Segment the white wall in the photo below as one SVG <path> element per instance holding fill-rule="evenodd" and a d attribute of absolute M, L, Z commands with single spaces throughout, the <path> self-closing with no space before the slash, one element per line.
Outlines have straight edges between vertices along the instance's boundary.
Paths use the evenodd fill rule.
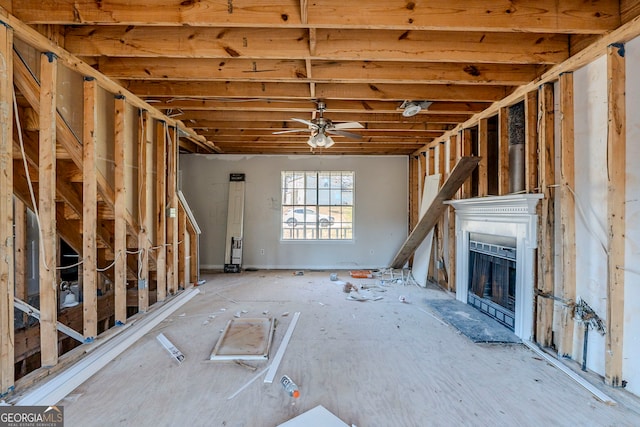
<path fill-rule="evenodd" d="M 406 238 L 408 226 L 408 158 L 404 156 L 322 156 L 318 155 L 298 156 L 186 155 L 180 157 L 180 178 L 182 190 L 202 231 L 200 239 L 201 268 L 222 268 L 224 260 L 229 173 L 246 173 L 246 181 L 243 260 L 243 268 L 304 269 L 308 268 L 325 269 L 378 268 L 387 266 Z M 342 170 L 355 171 L 354 241 L 346 242 L 303 242 L 281 241 L 281 206 L 280 173 L 285 170 Z"/>
<path fill-rule="evenodd" d="M 606 57 L 604 56 L 574 72 L 575 146 L 575 195 L 576 265 L 576 298 L 582 298 L 606 323 L 607 291 L 607 255 L 605 249 L 607 245 L 606 225 L 607 221 L 607 68 Z M 605 338 L 592 330 L 589 334 L 587 357 L 587 368 L 604 376 Z M 583 336 L 581 327 L 574 330 L 573 358 L 580 361 L 582 357 Z"/>
<path fill-rule="evenodd" d="M 640 159 L 640 106 L 637 101 L 640 97 L 640 82 L 637 78 L 640 73 L 640 37 L 626 44 L 626 99 L 627 129 L 626 142 L 627 146 L 626 167 L 627 178 L 626 183 L 626 214 L 625 277 L 624 314 L 625 312 L 623 362 L 623 380 L 627 381 L 627 390 L 640 396 L 640 362 L 638 358 L 640 351 L 640 285 L 640 268 L 638 260 L 640 260 L 640 168 L 638 168 L 638 159 Z"/>

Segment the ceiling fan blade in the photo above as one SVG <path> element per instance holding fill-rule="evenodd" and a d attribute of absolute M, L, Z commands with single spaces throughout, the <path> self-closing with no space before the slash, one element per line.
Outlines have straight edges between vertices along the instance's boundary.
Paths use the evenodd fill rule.
<path fill-rule="evenodd" d="M 354 139 L 362 139 L 362 136 L 358 134 L 353 133 L 335 129 L 327 129 L 327 133 L 331 134 L 338 135 Z"/>
<path fill-rule="evenodd" d="M 318 127 L 316 124 L 310 121 L 302 119 L 296 118 L 292 118 L 292 120 L 305 124 L 311 128 L 317 129 Z"/>
<path fill-rule="evenodd" d="M 282 131 L 273 132 L 271 133 L 275 135 L 278 134 L 282 134 L 300 132 L 308 132 L 308 129 L 302 128 L 298 128 L 300 129 L 293 129 Z"/>
<path fill-rule="evenodd" d="M 361 123 L 357 122 L 346 122 L 342 123 L 333 123 L 332 129 L 355 129 L 364 128 L 364 127 Z"/>

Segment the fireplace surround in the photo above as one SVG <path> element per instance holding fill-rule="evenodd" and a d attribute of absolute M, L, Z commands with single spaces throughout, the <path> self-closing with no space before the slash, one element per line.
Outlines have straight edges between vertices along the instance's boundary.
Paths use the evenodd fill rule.
<path fill-rule="evenodd" d="M 446 201 L 455 209 L 456 223 L 456 299 L 468 304 L 468 294 L 470 275 L 470 235 L 475 233 L 503 238 L 515 239 L 516 258 L 515 289 L 515 316 L 513 328 L 516 335 L 523 340 L 531 340 L 533 333 L 534 307 L 534 271 L 535 251 L 537 247 L 537 221 L 536 207 L 539 200 L 543 198 L 543 194 L 515 194 L 517 195 L 496 196 Z"/>

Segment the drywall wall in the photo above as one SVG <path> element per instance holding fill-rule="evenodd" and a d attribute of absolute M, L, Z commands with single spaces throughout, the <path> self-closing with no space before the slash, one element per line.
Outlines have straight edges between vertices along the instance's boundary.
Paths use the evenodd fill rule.
<path fill-rule="evenodd" d="M 408 158 L 403 156 L 323 156 L 319 155 L 297 156 L 182 155 L 180 159 L 180 184 L 186 198 L 202 231 L 200 239 L 201 268 L 222 268 L 224 260 L 229 173 L 246 173 L 245 216 L 243 248 L 243 268 L 322 269 L 377 268 L 386 266 L 407 237 L 408 223 Z M 346 170 L 355 172 L 354 240 L 350 241 L 323 241 L 305 242 L 281 241 L 281 170 Z"/>
<path fill-rule="evenodd" d="M 626 145 L 627 149 L 626 164 L 626 208 L 625 217 L 626 221 L 625 270 L 624 282 L 625 286 L 624 310 L 625 316 L 623 358 L 623 380 L 627 382 L 626 389 L 635 394 L 640 396 L 640 362 L 638 358 L 640 351 L 640 288 L 638 284 L 640 280 L 640 268 L 637 263 L 640 258 L 640 168 L 638 168 L 638 159 L 640 159 L 640 105 L 638 101 L 640 97 L 640 81 L 636 78 L 640 73 L 640 37 L 626 44 L 626 102 L 627 126 Z"/>
<path fill-rule="evenodd" d="M 603 56 L 588 65 L 574 72 L 575 166 L 575 191 L 576 271 L 576 298 L 582 298 L 602 319 L 606 319 L 607 303 L 607 235 L 606 231 L 607 215 L 607 68 L 606 56 Z M 599 334 L 592 331 L 589 335 L 587 354 L 587 368 L 604 376 L 605 338 Z M 573 359 L 582 360 L 583 334 L 581 327 L 575 327 L 574 334 Z"/>

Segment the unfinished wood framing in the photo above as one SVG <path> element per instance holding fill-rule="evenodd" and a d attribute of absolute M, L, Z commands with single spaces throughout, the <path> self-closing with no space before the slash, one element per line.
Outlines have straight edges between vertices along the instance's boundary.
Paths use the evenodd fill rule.
<path fill-rule="evenodd" d="M 115 186 L 114 231 L 114 251 L 115 255 L 114 276 L 114 307 L 115 323 L 125 324 L 127 317 L 127 306 L 126 302 L 127 292 L 127 235 L 126 212 L 125 154 L 125 134 L 126 100 L 119 95 L 115 100 L 114 125 L 114 182 Z"/>
<path fill-rule="evenodd" d="M 447 161 L 445 149 L 445 145 L 446 144 L 442 143 L 437 146 L 437 160 L 438 164 L 437 168 L 438 172 L 436 173 L 440 173 L 443 176 L 445 176 L 446 170 L 445 171 Z"/>
<path fill-rule="evenodd" d="M 418 212 L 419 200 L 418 193 L 422 187 L 421 184 L 422 179 L 420 176 L 421 171 L 420 158 L 422 156 L 412 156 L 409 160 L 409 181 L 408 185 L 409 195 L 409 230 L 413 229 L 418 220 Z"/>
<path fill-rule="evenodd" d="M 42 53 L 40 63 L 40 87 L 39 134 L 39 146 L 38 211 L 40 231 L 39 255 L 40 331 L 41 366 L 53 366 L 57 364 L 58 356 L 58 343 L 56 330 L 58 306 L 57 291 L 57 243 L 56 220 L 56 126 L 57 70 L 57 60 L 53 54 Z"/>
<path fill-rule="evenodd" d="M 575 191 L 575 177 L 574 132 L 573 73 L 563 73 L 559 78 L 560 116 L 561 177 L 560 217 L 562 226 L 562 260 L 563 270 L 560 296 L 563 302 L 561 328 L 558 345 L 558 354 L 562 356 L 572 356 L 573 342 L 574 320 L 573 316 L 576 293 L 576 258 L 575 235 L 575 201 L 573 192 Z"/>
<path fill-rule="evenodd" d="M 147 205 L 148 187 L 147 154 L 147 145 L 149 141 L 150 128 L 152 120 L 146 111 L 141 111 L 142 116 L 139 123 L 138 134 L 138 210 L 139 220 L 138 243 L 138 275 L 137 279 L 138 299 L 138 308 L 139 312 L 146 312 L 149 308 L 149 244 L 148 237 L 149 215 Z"/>
<path fill-rule="evenodd" d="M 498 157 L 498 191 L 499 195 L 504 195 L 509 194 L 510 190 L 509 185 L 509 143 L 508 120 L 509 110 L 507 106 L 499 109 L 498 120 L 498 148 L 499 152 Z"/>
<path fill-rule="evenodd" d="M 552 331 L 554 311 L 554 260 L 555 218 L 554 214 L 555 198 L 555 173 L 554 126 L 554 103 L 553 84 L 548 83 L 540 86 L 538 100 L 538 138 L 537 142 L 539 169 L 537 185 L 544 196 L 538 205 L 539 226 L 538 233 L 536 308 L 536 342 L 543 347 L 550 347 L 553 343 L 553 335 Z"/>
<path fill-rule="evenodd" d="M 83 264 L 82 272 L 83 300 L 83 333 L 86 339 L 90 341 L 96 337 L 98 332 L 97 317 L 97 235 L 97 194 L 96 137 L 96 123 L 97 119 L 96 102 L 98 85 L 93 78 L 84 78 L 84 101 L 83 142 L 82 147 L 83 155 L 82 168 L 83 176 L 82 254 Z"/>
<path fill-rule="evenodd" d="M 456 271 L 455 267 L 456 261 L 456 243 L 455 232 L 456 228 L 455 223 L 455 209 L 451 206 L 449 206 L 447 211 L 448 219 L 448 237 L 448 252 L 447 256 L 448 260 L 448 267 L 446 271 L 447 275 L 447 289 L 451 292 L 455 292 L 456 286 Z M 454 169 L 456 162 L 459 157 L 459 152 L 458 135 L 452 135 L 447 141 L 449 148 L 448 152 L 449 154 L 447 167 L 448 171 L 447 178 L 451 175 L 451 171 Z M 451 198 L 457 198 L 456 194 Z"/>
<path fill-rule="evenodd" d="M 28 298 L 27 277 L 27 209 L 25 205 L 18 197 L 14 198 L 15 248 L 15 297 L 26 302 Z M 27 321 L 27 315 L 22 312 L 22 325 Z"/>
<path fill-rule="evenodd" d="M 166 255 L 167 283 L 168 293 L 172 295 L 176 293 L 178 289 L 178 227 L 177 184 L 177 171 L 178 135 L 174 127 L 169 130 L 169 137 L 167 143 L 167 208 L 168 214 L 166 219 L 167 227 L 167 251 Z"/>
<path fill-rule="evenodd" d="M 478 124 L 478 154 L 480 158 L 480 162 L 478 166 L 478 196 L 483 197 L 488 195 L 488 119 L 485 118 L 480 120 Z"/>
<path fill-rule="evenodd" d="M 477 166 L 479 162 L 479 158 L 475 157 L 463 157 L 454 168 L 451 174 L 444 183 L 433 201 L 417 225 L 408 237 L 395 256 L 390 265 L 393 268 L 402 268 L 405 263 L 435 225 L 440 218 L 446 207 L 443 202 L 451 198 L 456 191 L 462 186 L 466 179 Z"/>
<path fill-rule="evenodd" d="M 472 152 L 472 133 L 471 129 L 463 129 L 461 135 L 460 141 L 461 147 L 460 158 L 465 157 L 471 156 Z M 470 175 L 469 175 L 464 182 L 461 188 L 461 193 L 459 198 L 463 199 L 470 198 L 472 193 L 472 179 Z"/>
<path fill-rule="evenodd" d="M 178 287 L 183 290 L 188 282 L 188 278 L 186 277 L 188 256 L 188 252 L 186 248 L 188 236 L 186 228 L 187 226 L 187 220 L 185 210 L 181 203 L 178 203 L 177 208 L 178 206 Z"/>
<path fill-rule="evenodd" d="M 158 121 L 156 128 L 156 141 L 155 162 L 156 176 L 155 183 L 156 199 L 157 203 L 155 215 L 156 215 L 156 244 L 155 248 L 156 262 L 156 279 L 157 297 L 158 301 L 165 301 L 167 294 L 166 251 L 166 205 L 167 191 L 166 187 L 167 143 L 168 128 L 166 122 Z"/>
<path fill-rule="evenodd" d="M 13 390 L 14 385 L 14 312 L 13 308 L 14 286 L 13 193 L 13 155 L 12 151 L 13 119 L 13 30 L 6 26 L 0 26 L 0 81 L 0 163 L 1 167 L 0 174 L 0 251 L 3 255 L 0 259 L 0 397 Z"/>
<path fill-rule="evenodd" d="M 626 79 L 624 49 L 624 44 L 615 44 L 608 47 L 607 57 L 608 137 L 607 143 L 608 179 L 608 249 L 607 324 L 605 362 L 605 380 L 608 385 L 615 387 L 623 387 L 623 351 L 625 314 L 624 293 L 624 270 L 619 267 L 625 265 L 625 251 L 626 167 L 627 163 L 626 140 L 626 105 L 625 88 Z"/>
<path fill-rule="evenodd" d="M 194 225 L 191 221 L 187 221 L 187 226 L 189 238 L 189 277 L 190 283 L 194 285 L 198 285 L 199 279 L 199 236 L 200 232 L 196 230 Z"/>
<path fill-rule="evenodd" d="M 525 112 L 525 190 L 529 193 L 535 192 L 538 187 L 538 146 L 537 141 L 538 133 L 538 90 L 529 92 L 525 96 L 524 104 Z"/>

